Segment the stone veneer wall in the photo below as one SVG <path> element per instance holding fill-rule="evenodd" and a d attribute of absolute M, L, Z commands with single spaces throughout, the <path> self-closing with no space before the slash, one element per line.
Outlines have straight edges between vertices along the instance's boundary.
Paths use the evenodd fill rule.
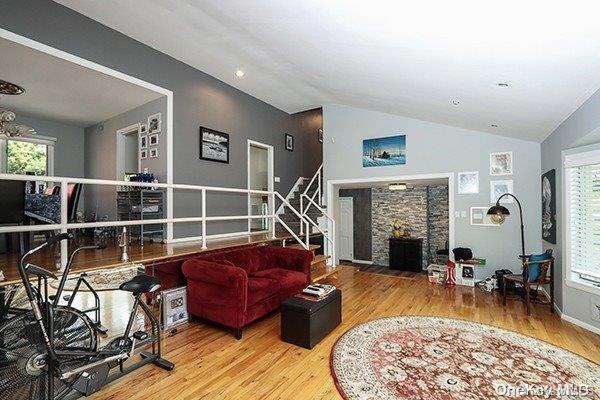
<path fill-rule="evenodd" d="M 435 253 L 436 248 L 444 248 L 444 243 L 448 238 L 448 190 L 447 185 L 416 185 L 400 191 L 391 191 L 387 188 L 372 188 L 372 260 L 375 265 L 389 266 L 389 247 L 388 240 L 392 233 L 391 225 L 395 219 L 400 220 L 402 227 L 410 229 L 412 237 L 423 239 L 423 269 L 428 265 L 428 254 Z"/>

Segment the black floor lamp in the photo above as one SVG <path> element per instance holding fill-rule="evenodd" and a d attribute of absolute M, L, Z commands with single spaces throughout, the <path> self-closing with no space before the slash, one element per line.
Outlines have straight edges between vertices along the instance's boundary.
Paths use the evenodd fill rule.
<path fill-rule="evenodd" d="M 521 204 L 517 197 L 510 193 L 505 193 L 498 198 L 496 204 L 488 209 L 487 213 L 490 217 L 493 223 L 498 224 L 502 224 L 510 213 L 508 209 L 500 204 L 500 201 L 503 197 L 508 196 L 512 197 L 517 203 L 519 208 L 520 218 L 521 239 L 521 243 L 522 251 L 521 255 L 525 256 L 524 229 L 522 209 Z"/>

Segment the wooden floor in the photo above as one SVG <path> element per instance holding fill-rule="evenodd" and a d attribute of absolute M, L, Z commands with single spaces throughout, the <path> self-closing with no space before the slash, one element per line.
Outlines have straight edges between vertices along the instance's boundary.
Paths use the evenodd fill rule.
<path fill-rule="evenodd" d="M 245 328 L 243 340 L 236 340 L 230 332 L 204 323 L 194 323 L 167 337 L 165 343 L 166 357 L 176 364 L 175 371 L 168 372 L 153 366 L 147 366 L 108 386 L 91 398 L 96 400 L 123 399 L 131 400 L 166 399 L 340 399 L 328 369 L 330 352 L 335 342 L 344 332 L 360 323 L 380 317 L 404 315 L 427 315 L 459 318 L 499 326 L 544 340 L 600 363 L 600 336 L 563 321 L 554 314 L 550 314 L 547 306 L 535 305 L 531 317 L 525 315 L 522 303 L 518 300 L 510 301 L 505 311 L 497 294 L 489 294 L 475 288 L 458 287 L 452 288 L 429 284 L 426 276 L 397 277 L 361 272 L 352 267 L 342 267 L 337 279 L 329 281 L 343 290 L 343 323 L 312 350 L 306 350 L 280 341 L 279 334 L 280 324 L 277 312 Z M 123 327 L 130 299 L 126 293 L 116 293 L 112 299 L 104 299 L 104 321 L 114 332 Z"/>
<path fill-rule="evenodd" d="M 158 242 L 151 243 L 147 242 L 143 247 L 136 241 L 131 244 L 129 251 L 130 262 L 126 263 L 119 261 L 120 249 L 115 243 L 115 238 L 108 239 L 108 246 L 102 250 L 87 251 L 77 254 L 71 270 L 72 273 L 102 269 L 122 267 L 128 264 L 143 263 L 208 251 L 252 244 L 269 243 L 292 238 L 287 232 L 281 232 L 273 239 L 269 234 L 258 233 L 232 238 L 207 239 L 207 250 L 202 250 L 200 241 L 194 241 L 166 244 Z M 60 257 L 58 251 L 58 246 L 51 246 L 31 257 L 29 261 L 49 270 L 60 276 Z M 0 254 L 0 268 L 5 276 L 5 280 L 0 282 L 1 286 L 20 282 L 17 266 L 20 255 L 15 253 L 7 254 Z M 93 239 L 84 237 L 83 244 L 93 244 Z M 72 241 L 69 245 L 70 252 L 75 246 Z"/>

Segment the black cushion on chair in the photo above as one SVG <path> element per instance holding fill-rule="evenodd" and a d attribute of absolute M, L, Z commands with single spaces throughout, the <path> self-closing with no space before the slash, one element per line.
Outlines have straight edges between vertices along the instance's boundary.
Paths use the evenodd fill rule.
<path fill-rule="evenodd" d="M 154 292 L 160 288 L 160 279 L 156 277 L 143 274 L 136 276 L 130 280 L 125 282 L 120 285 L 119 289 L 125 291 L 131 292 L 136 295 L 141 293 Z"/>

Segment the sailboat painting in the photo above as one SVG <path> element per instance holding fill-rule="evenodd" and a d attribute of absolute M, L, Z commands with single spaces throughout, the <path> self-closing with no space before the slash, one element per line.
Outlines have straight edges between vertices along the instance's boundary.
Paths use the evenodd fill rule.
<path fill-rule="evenodd" d="M 363 162 L 363 167 L 377 167 L 381 166 L 406 165 L 406 135 L 397 135 L 393 136 L 380 138 L 368 139 L 363 140 L 363 154 L 362 158 Z"/>

